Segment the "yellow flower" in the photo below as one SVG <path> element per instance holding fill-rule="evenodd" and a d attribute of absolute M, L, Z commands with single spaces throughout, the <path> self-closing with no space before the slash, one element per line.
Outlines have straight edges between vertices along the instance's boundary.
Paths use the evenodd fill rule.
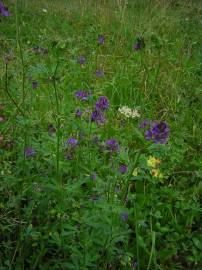
<path fill-rule="evenodd" d="M 159 169 L 152 169 L 152 171 L 151 172 L 154 177 L 157 177 L 161 179 L 163 178 L 163 174 L 161 173 Z"/>
<path fill-rule="evenodd" d="M 149 167 L 156 168 L 160 165 L 161 162 L 160 159 L 150 156 L 148 160 L 147 159 L 147 164 Z"/>
<path fill-rule="evenodd" d="M 138 168 L 135 168 L 132 174 L 133 176 L 137 176 L 138 174 Z"/>

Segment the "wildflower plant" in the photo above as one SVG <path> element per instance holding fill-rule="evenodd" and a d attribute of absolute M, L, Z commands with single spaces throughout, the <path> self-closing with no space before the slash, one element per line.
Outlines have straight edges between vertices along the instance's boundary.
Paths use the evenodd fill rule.
<path fill-rule="evenodd" d="M 0 140 L 0 179 L 0 269 L 108 269 L 112 270 L 173 269 L 199 269 L 201 260 L 200 197 L 201 192 L 200 125 L 200 44 L 200 5 L 179 4 L 176 12 L 169 0 L 165 7 L 160 1 L 150 4 L 148 0 L 136 1 L 95 1 L 68 1 L 48 1 L 38 8 L 34 1 L 0 1 L 0 23 L 1 27 L 0 52 L 3 61 L 0 61 L 0 85 L 1 89 L 0 120 L 1 127 Z M 194 19 L 184 20 L 189 12 Z M 135 31 L 144 31 L 142 36 Z"/>

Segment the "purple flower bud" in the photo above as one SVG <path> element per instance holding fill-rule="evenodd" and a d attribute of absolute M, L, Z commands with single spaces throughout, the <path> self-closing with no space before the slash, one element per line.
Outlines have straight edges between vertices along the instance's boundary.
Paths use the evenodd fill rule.
<path fill-rule="evenodd" d="M 36 155 L 36 151 L 32 148 L 31 147 L 27 147 L 24 149 L 24 153 L 26 158 L 30 157 L 34 157 Z"/>
<path fill-rule="evenodd" d="M 95 106 L 97 110 L 99 110 L 103 111 L 107 109 L 108 109 L 109 105 L 109 101 L 108 100 L 105 96 L 101 96 L 97 101 Z"/>
<path fill-rule="evenodd" d="M 38 82 L 37 81 L 33 81 L 32 84 L 32 88 L 35 89 L 38 87 Z"/>
<path fill-rule="evenodd" d="M 150 123 L 151 122 L 147 119 L 145 119 L 140 125 L 139 127 L 142 129 L 146 128 Z"/>
<path fill-rule="evenodd" d="M 82 115 L 82 111 L 79 109 L 77 109 L 75 115 L 76 117 L 80 118 Z"/>
<path fill-rule="evenodd" d="M 91 121 L 93 122 L 97 122 L 99 124 L 104 124 L 106 120 L 104 116 L 102 111 L 98 110 L 94 110 L 91 115 Z"/>
<path fill-rule="evenodd" d="M 78 145 L 78 140 L 74 138 L 69 138 L 66 142 L 66 144 L 74 148 L 75 147 Z"/>
<path fill-rule="evenodd" d="M 137 40 L 133 47 L 134 50 L 137 51 L 145 47 L 145 43 L 143 37 L 139 38 L 137 38 Z"/>
<path fill-rule="evenodd" d="M 128 169 L 128 168 L 125 164 L 121 164 L 119 167 L 119 169 L 120 173 L 124 174 L 127 173 Z"/>
<path fill-rule="evenodd" d="M 110 139 L 105 142 L 107 147 L 107 150 L 111 152 L 119 152 L 120 149 L 119 146 L 118 142 L 114 139 Z"/>
<path fill-rule="evenodd" d="M 78 90 L 75 94 L 76 98 L 82 101 L 84 101 L 88 100 L 88 99 L 91 95 L 91 91 L 86 92 L 88 91 Z"/>
<path fill-rule="evenodd" d="M 104 75 L 104 71 L 102 70 L 98 70 L 96 71 L 96 75 L 98 78 L 102 78 Z"/>
<path fill-rule="evenodd" d="M 95 172 L 93 172 L 94 173 L 91 173 L 90 177 L 94 182 L 96 180 L 97 176 Z"/>
<path fill-rule="evenodd" d="M 98 43 L 101 45 L 103 45 L 105 41 L 105 37 L 103 35 L 99 35 L 98 38 Z"/>
<path fill-rule="evenodd" d="M 0 15 L 5 16 L 3 17 L 7 17 L 10 16 L 10 12 L 8 11 L 7 6 L 6 8 L 2 2 L 0 2 Z"/>
<path fill-rule="evenodd" d="M 78 58 L 78 62 L 80 65 L 84 65 L 86 62 L 86 58 L 83 56 L 79 56 Z"/>

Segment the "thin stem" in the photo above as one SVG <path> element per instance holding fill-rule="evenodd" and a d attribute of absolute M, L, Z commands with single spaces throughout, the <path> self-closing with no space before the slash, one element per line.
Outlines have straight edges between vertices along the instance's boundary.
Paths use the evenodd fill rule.
<path fill-rule="evenodd" d="M 137 214 L 137 208 L 135 204 L 135 225 L 136 239 L 136 253 L 138 265 L 137 264 L 138 270 L 140 270 L 140 266 L 139 251 L 139 241 L 138 237 L 139 237 L 138 233 L 138 229 Z"/>
<path fill-rule="evenodd" d="M 18 0 L 16 0 L 15 10 L 16 26 L 16 36 L 17 46 L 19 49 L 21 62 L 22 70 L 22 104 L 24 110 L 25 94 L 25 71 L 24 58 L 23 53 L 22 46 L 20 38 L 20 31 L 18 15 Z"/>
<path fill-rule="evenodd" d="M 25 116 L 24 112 L 21 110 L 17 103 L 14 99 L 10 93 L 8 89 L 8 65 L 6 62 L 5 67 L 5 88 L 4 88 L 6 93 L 19 112 L 24 116 Z"/>
<path fill-rule="evenodd" d="M 59 168 L 59 158 L 60 138 L 60 124 L 59 107 L 59 100 L 57 88 L 56 81 L 56 75 L 59 63 L 59 61 L 56 66 L 55 71 L 53 77 L 53 84 L 55 96 L 56 104 L 56 115 L 57 113 L 56 120 L 57 137 L 56 154 L 56 178 L 58 183 L 60 183 Z"/>
<path fill-rule="evenodd" d="M 155 249 L 155 233 L 152 228 L 152 219 L 150 215 L 150 227 L 151 231 L 152 245 L 151 249 L 150 256 L 147 268 L 147 270 L 151 269 L 150 268 L 150 267 L 152 259 Z M 155 270 L 156 268 L 156 262 L 155 264 Z"/>

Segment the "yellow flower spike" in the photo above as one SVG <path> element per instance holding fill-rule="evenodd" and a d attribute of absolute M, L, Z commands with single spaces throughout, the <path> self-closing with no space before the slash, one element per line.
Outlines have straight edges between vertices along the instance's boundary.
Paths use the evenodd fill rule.
<path fill-rule="evenodd" d="M 156 168 L 160 165 L 161 162 L 160 159 L 150 156 L 148 160 L 147 159 L 147 164 L 149 167 Z"/>
<path fill-rule="evenodd" d="M 139 175 L 138 174 L 138 168 L 135 168 L 133 171 L 132 175 L 135 176 Z"/>

